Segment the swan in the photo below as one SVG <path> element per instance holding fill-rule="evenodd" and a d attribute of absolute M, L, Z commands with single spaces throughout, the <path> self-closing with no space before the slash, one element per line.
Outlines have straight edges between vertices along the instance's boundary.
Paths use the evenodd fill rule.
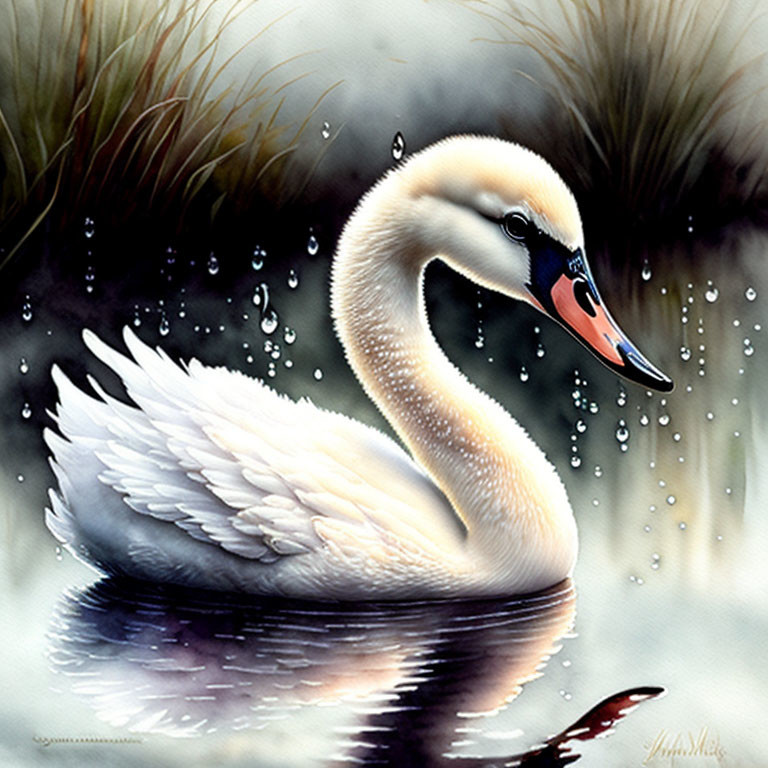
<path fill-rule="evenodd" d="M 371 427 L 303 400 L 294 402 L 244 374 L 206 366 L 194 359 L 178 366 L 164 351 L 146 346 L 126 327 L 123 337 L 132 359 L 114 350 L 87 329 L 82 335 L 89 350 L 120 377 L 135 407 L 112 397 L 89 375 L 96 397 L 81 392 L 55 365 L 52 372 L 60 398 L 53 416 L 58 430 L 44 430 L 58 489 L 50 489 L 46 526 L 71 553 L 102 571 L 196 588 L 329 600 L 482 597 L 533 592 L 557 583 L 572 572 L 577 553 L 577 528 L 563 483 L 543 453 L 502 406 L 471 384 L 447 359 L 429 329 L 423 293 L 424 267 L 436 257 L 479 285 L 529 303 L 565 326 L 613 370 L 647 387 L 668 391 L 673 383 L 635 348 L 605 309 L 586 260 L 579 210 L 569 189 L 545 159 L 516 144 L 490 137 L 460 136 L 442 140 L 394 167 L 362 198 L 342 232 L 332 266 L 331 309 L 336 331 L 352 370 L 408 450 Z"/>

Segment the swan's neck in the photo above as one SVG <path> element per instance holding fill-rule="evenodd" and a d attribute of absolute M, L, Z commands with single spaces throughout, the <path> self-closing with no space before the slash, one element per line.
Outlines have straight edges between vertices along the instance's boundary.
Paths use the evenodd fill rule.
<path fill-rule="evenodd" d="M 424 269 L 433 254 L 402 246 L 408 235 L 396 231 L 378 232 L 358 216 L 346 228 L 334 263 L 332 305 L 337 330 L 352 367 L 369 396 L 375 402 L 416 459 L 445 494 L 468 529 L 467 545 L 498 573 L 507 566 L 523 572 L 529 560 L 531 569 L 541 568 L 542 559 L 553 558 L 553 567 L 562 567 L 561 558 L 575 556 L 575 526 L 564 489 L 552 466 L 523 430 L 500 405 L 470 383 L 447 359 L 430 331 L 424 305 L 423 288 Z"/>

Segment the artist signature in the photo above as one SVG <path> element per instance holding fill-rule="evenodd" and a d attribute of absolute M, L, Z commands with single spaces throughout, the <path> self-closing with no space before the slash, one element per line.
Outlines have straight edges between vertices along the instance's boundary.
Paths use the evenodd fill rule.
<path fill-rule="evenodd" d="M 135 737 L 121 738 L 80 737 L 59 737 L 33 736 L 33 740 L 44 747 L 48 747 L 55 744 L 85 744 L 89 743 L 110 744 L 132 744 L 143 743 L 143 739 Z"/>
<path fill-rule="evenodd" d="M 660 730 L 653 741 L 644 745 L 647 752 L 642 764 L 647 765 L 653 762 L 669 761 L 669 765 L 673 766 L 676 760 L 680 760 L 688 758 L 713 758 L 719 765 L 725 765 L 724 761 L 726 752 L 720 742 L 719 735 L 710 733 L 708 727 L 702 727 L 697 734 L 690 731 L 683 733 L 672 733 L 664 729 Z"/>

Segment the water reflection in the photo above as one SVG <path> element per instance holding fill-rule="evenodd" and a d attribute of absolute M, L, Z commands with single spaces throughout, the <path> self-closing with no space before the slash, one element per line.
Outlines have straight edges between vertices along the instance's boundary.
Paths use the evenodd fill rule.
<path fill-rule="evenodd" d="M 337 729 L 336 754 L 327 756 L 328 761 L 349 760 L 385 765 L 486 764 L 477 758 L 445 757 L 457 744 L 472 745 L 473 717 L 499 710 L 519 693 L 523 684 L 538 676 L 564 634 L 573 626 L 576 593 L 570 580 L 538 595 L 498 601 L 367 604 L 350 607 L 292 601 L 261 600 L 246 602 L 109 578 L 63 598 L 52 619 L 50 657 L 54 668 L 68 679 L 72 693 L 87 699 L 102 720 L 135 733 L 161 733 L 176 736 L 197 736 L 228 728 L 237 731 L 265 728 L 273 720 L 305 718 L 316 707 L 344 704 L 348 715 Z M 530 752 L 508 759 L 514 764 L 566 764 L 552 760 L 566 752 L 575 725 Z M 602 731 L 607 720 L 617 719 L 612 711 L 597 718 Z M 627 691 L 622 705 L 612 704 L 616 712 L 632 703 Z M 594 737 L 589 722 L 578 738 Z M 526 734 L 528 744 L 545 734 Z"/>

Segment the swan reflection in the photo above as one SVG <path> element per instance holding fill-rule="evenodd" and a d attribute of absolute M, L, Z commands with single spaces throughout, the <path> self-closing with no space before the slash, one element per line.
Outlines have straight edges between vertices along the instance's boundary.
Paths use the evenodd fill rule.
<path fill-rule="evenodd" d="M 538 676 L 563 635 L 572 627 L 576 595 L 569 579 L 540 594 L 498 601 L 393 603 L 369 603 L 352 606 L 274 600 L 243 601 L 118 579 L 108 579 L 64 597 L 54 615 L 51 631 L 53 668 L 70 679 L 72 693 L 87 698 L 102 720 L 132 732 L 193 736 L 227 728 L 241 730 L 262 728 L 275 719 L 302 718 L 307 711 L 322 705 L 347 704 L 348 718 L 339 732 L 338 755 L 371 763 L 438 765 L 454 740 L 466 738 L 466 717 L 498 710 L 518 694 L 524 683 Z"/>

